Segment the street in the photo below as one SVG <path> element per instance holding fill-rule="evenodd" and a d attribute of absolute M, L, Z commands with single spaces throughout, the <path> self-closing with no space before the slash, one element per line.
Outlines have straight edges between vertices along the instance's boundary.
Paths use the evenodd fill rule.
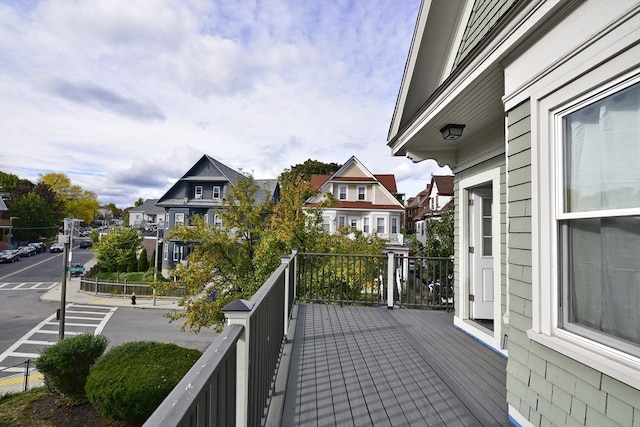
<path fill-rule="evenodd" d="M 55 315 L 60 303 L 43 301 L 39 298 L 49 290 L 59 285 L 62 279 L 62 254 L 45 252 L 31 257 L 27 257 L 13 264 L 0 264 L 0 368 L 21 362 L 28 358 L 34 359 L 43 348 L 57 342 L 59 325 Z M 85 332 L 100 333 L 109 339 L 109 347 L 131 341 L 146 340 L 173 343 L 180 346 L 197 349 L 203 352 L 213 341 L 218 334 L 209 330 L 203 330 L 198 334 L 180 331 L 180 323 L 169 323 L 164 309 L 142 309 L 134 307 L 70 303 L 66 305 L 65 336 Z M 83 264 L 93 258 L 90 250 L 73 248 L 72 263 Z"/>

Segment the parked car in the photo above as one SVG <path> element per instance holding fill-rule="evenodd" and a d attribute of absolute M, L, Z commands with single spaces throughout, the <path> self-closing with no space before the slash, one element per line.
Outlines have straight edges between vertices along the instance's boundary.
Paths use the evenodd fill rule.
<path fill-rule="evenodd" d="M 4 250 L 0 251 L 0 263 L 12 263 L 20 260 L 20 256 L 18 251 L 16 250 L 12 250 L 6 249 L 8 250 Z"/>
<path fill-rule="evenodd" d="M 63 243 L 55 242 L 57 243 L 53 243 L 50 247 L 50 252 L 52 253 L 59 252 L 63 252 L 64 248 L 64 244 Z"/>
<path fill-rule="evenodd" d="M 91 248 L 93 245 L 91 240 L 84 240 L 80 241 L 79 247 L 82 249 L 85 248 Z"/>
<path fill-rule="evenodd" d="M 30 257 L 36 254 L 36 249 L 32 246 L 27 245 L 25 246 L 21 246 L 18 248 L 19 254 L 22 257 Z"/>
<path fill-rule="evenodd" d="M 46 246 L 44 243 L 40 242 L 33 242 L 28 244 L 31 246 L 35 248 L 36 249 L 36 253 L 41 253 L 46 251 Z"/>

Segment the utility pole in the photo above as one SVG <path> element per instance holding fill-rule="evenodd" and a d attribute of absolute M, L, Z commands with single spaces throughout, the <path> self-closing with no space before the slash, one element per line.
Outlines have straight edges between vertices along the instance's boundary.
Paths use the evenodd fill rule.
<path fill-rule="evenodd" d="M 10 218 L 9 232 L 8 237 L 8 249 L 13 249 L 12 241 L 13 239 L 12 228 L 13 230 L 13 220 L 18 219 L 20 218 L 18 217 L 13 216 L 11 217 Z"/>
<path fill-rule="evenodd" d="M 72 241 L 74 224 L 79 220 L 72 218 L 64 218 L 64 234 L 58 236 L 58 241 L 64 244 L 61 292 L 59 315 L 59 340 L 64 339 L 65 320 L 66 310 L 66 296 L 67 280 L 71 254 L 70 251 L 70 246 Z"/>
<path fill-rule="evenodd" d="M 59 340 L 64 340 L 65 321 L 66 299 L 67 275 L 68 258 L 69 250 L 69 236 L 65 234 L 58 237 L 58 242 L 64 243 L 64 248 L 62 260 L 62 271 L 61 294 L 60 300 L 59 319 Z M 66 224 L 66 218 L 65 220 L 65 226 Z"/>

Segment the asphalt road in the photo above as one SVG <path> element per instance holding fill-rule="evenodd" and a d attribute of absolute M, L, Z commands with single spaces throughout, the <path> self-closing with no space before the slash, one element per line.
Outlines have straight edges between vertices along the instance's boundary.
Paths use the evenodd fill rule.
<path fill-rule="evenodd" d="M 59 303 L 41 301 L 39 297 L 51 287 L 60 283 L 62 279 L 63 259 L 62 254 L 46 252 L 25 258 L 13 264 L 0 264 L 0 354 L 6 350 L 59 308 Z M 105 325 L 101 333 L 108 338 L 111 346 L 131 341 L 146 340 L 173 343 L 180 346 L 197 349 L 203 352 L 213 341 L 218 334 L 210 330 L 203 330 L 198 334 L 180 331 L 180 323 L 172 323 L 165 317 L 166 311 L 161 309 L 143 309 L 132 307 L 118 307 Z M 92 258 L 91 250 L 74 248 L 72 252 L 72 263 L 84 264 Z"/>

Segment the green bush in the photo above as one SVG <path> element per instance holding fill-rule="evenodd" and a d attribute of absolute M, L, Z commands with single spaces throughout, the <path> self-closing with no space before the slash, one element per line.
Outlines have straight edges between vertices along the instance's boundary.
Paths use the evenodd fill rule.
<path fill-rule="evenodd" d="M 202 353 L 197 350 L 187 349 L 172 344 L 144 341 L 123 344 L 113 348 L 97 361 L 87 380 L 85 389 L 88 399 L 97 411 L 109 419 L 119 421 L 144 421 L 149 417 L 192 366 Z"/>
<path fill-rule="evenodd" d="M 36 369 L 43 374 L 46 387 L 53 392 L 63 395 L 73 404 L 81 403 L 86 401 L 85 386 L 86 380 L 90 370 L 96 361 L 104 352 L 108 344 L 108 339 L 101 335 L 94 335 L 90 333 L 84 333 L 73 337 L 66 338 L 54 345 L 45 349 L 36 361 Z"/>
<path fill-rule="evenodd" d="M 146 248 L 143 247 L 139 256 L 138 259 L 137 271 L 140 272 L 145 272 L 150 269 L 149 268 L 149 262 L 147 258 L 147 253 Z"/>

